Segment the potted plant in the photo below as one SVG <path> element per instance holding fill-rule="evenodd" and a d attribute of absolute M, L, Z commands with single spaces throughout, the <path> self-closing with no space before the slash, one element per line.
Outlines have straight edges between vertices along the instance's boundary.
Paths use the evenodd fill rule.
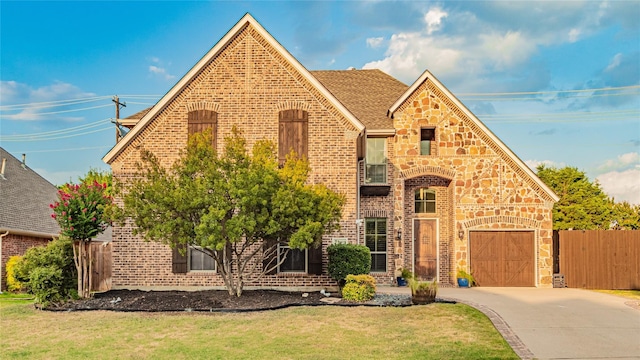
<path fill-rule="evenodd" d="M 464 269 L 465 268 L 459 267 L 457 271 L 457 282 L 459 287 L 464 288 L 468 288 L 472 286 L 475 282 L 473 275 L 469 272 L 468 272 Z"/>
<path fill-rule="evenodd" d="M 435 302 L 436 297 L 438 289 L 438 284 L 436 280 L 430 281 L 420 281 L 412 277 L 408 281 L 411 289 L 412 297 L 412 303 L 415 305 L 422 305 L 431 303 Z"/>
<path fill-rule="evenodd" d="M 398 277 L 397 275 L 397 282 L 398 286 L 406 286 L 409 279 L 413 278 L 413 275 L 411 271 L 410 271 L 406 268 L 402 268 Z"/>

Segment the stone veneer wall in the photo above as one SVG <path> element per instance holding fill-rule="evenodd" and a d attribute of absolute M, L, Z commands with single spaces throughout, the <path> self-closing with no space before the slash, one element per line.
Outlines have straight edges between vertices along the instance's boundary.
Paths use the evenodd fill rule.
<path fill-rule="evenodd" d="M 206 108 L 217 112 L 217 147 L 220 152 L 223 148 L 223 140 L 235 125 L 242 131 L 250 147 L 259 139 L 265 138 L 276 142 L 278 138 L 278 112 L 287 109 L 303 109 L 309 113 L 309 160 L 311 168 L 310 181 L 324 183 L 334 190 L 345 194 L 347 200 L 343 209 L 342 230 L 324 237 L 323 243 L 325 262 L 323 267 L 326 274 L 326 248 L 334 237 L 346 237 L 354 244 L 356 240 L 356 139 L 359 132 L 322 94 L 249 24 L 185 87 L 113 161 L 111 165 L 114 176 L 123 181 L 133 176 L 139 157 L 139 148 L 143 147 L 156 155 L 168 167 L 178 158 L 179 151 L 187 145 L 187 114 L 190 109 Z M 172 274 L 171 269 L 171 251 L 168 246 L 146 242 L 132 235 L 131 226 L 114 228 L 113 259 L 113 288 L 157 287 L 222 286 L 221 278 L 211 273 Z M 259 282 L 248 286 L 330 286 L 336 284 L 327 276 L 292 274 L 279 274 L 265 277 Z"/>
<path fill-rule="evenodd" d="M 468 231 L 483 229 L 503 230 L 516 229 L 527 229 L 535 231 L 537 249 L 536 282 L 537 286 L 552 286 L 552 213 L 553 199 L 535 182 L 499 144 L 433 83 L 427 80 L 400 106 L 394 115 L 394 126 L 396 130 L 394 164 L 398 170 L 394 179 L 394 219 L 404 223 L 405 231 L 411 229 L 412 207 L 408 205 L 416 179 L 435 177 L 451 180 L 448 200 L 450 208 L 441 210 L 452 220 L 445 220 L 438 214 L 441 239 L 445 236 L 444 244 L 451 244 L 452 249 L 440 248 L 440 266 L 450 274 L 459 266 L 468 267 Z M 421 127 L 435 127 L 435 151 L 430 155 L 419 155 L 420 131 Z M 404 261 L 410 260 L 410 240 L 405 238 L 404 249 Z M 457 233 L 463 229 L 465 236 L 459 240 Z M 446 279 L 448 275 L 440 271 L 441 279 Z M 439 198 L 443 190 L 438 190 Z"/>

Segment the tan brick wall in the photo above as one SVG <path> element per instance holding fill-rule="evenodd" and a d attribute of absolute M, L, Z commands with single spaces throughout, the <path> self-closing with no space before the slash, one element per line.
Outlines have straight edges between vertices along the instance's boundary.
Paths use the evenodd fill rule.
<path fill-rule="evenodd" d="M 413 189 L 426 185 L 437 190 L 438 205 L 443 198 L 447 208 L 439 208 L 435 217 L 439 219 L 440 247 L 440 281 L 454 283 L 452 274 L 458 266 L 468 267 L 468 230 L 493 229 L 497 230 L 520 229 L 535 230 L 537 249 L 537 274 L 536 283 L 540 286 L 550 286 L 552 278 L 552 227 L 551 218 L 552 200 L 516 163 L 500 146 L 449 99 L 431 81 L 425 81 L 395 113 L 394 124 L 396 131 L 394 161 L 398 176 L 394 178 L 395 200 L 394 211 L 396 220 L 402 219 L 407 236 L 403 236 L 404 262 L 411 262 L 411 219 L 416 215 L 412 213 Z M 436 135 L 431 155 L 419 155 L 420 131 L 422 127 L 434 127 Z M 461 240 L 458 235 L 460 229 L 466 234 Z"/>
<path fill-rule="evenodd" d="M 218 113 L 217 150 L 222 151 L 224 137 L 230 134 L 232 126 L 237 126 L 247 139 L 250 147 L 259 139 L 269 139 L 275 142 L 278 138 L 278 112 L 285 109 L 303 109 L 309 113 L 309 158 L 311 169 L 310 181 L 324 183 L 334 190 L 345 194 L 347 201 L 343 209 L 342 230 L 325 238 L 323 248 L 329 245 L 332 237 L 348 237 L 350 242 L 356 242 L 356 170 L 356 140 L 358 131 L 319 91 L 256 32 L 252 27 L 248 26 L 181 91 L 116 158 L 111 165 L 115 177 L 123 179 L 133 175 L 141 146 L 155 154 L 167 167 L 174 162 L 187 142 L 187 113 L 195 108 L 213 110 Z M 113 266 L 113 287 L 173 286 L 222 286 L 222 280 L 214 274 L 193 273 L 183 274 L 171 274 L 171 250 L 165 245 L 145 242 L 133 236 L 130 227 L 114 229 Z M 281 275 L 265 277 L 259 285 L 270 286 L 325 286 L 335 284 L 326 276 Z"/>

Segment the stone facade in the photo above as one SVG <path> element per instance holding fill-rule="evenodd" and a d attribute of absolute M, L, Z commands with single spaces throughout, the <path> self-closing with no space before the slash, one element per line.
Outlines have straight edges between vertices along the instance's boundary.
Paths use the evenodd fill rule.
<path fill-rule="evenodd" d="M 412 269 L 414 264 L 413 232 L 415 219 L 432 219 L 437 225 L 437 278 L 444 286 L 455 283 L 453 272 L 457 267 L 469 268 L 469 231 L 510 229 L 535 231 L 536 286 L 550 286 L 552 277 L 552 236 L 551 211 L 554 199 L 523 167 L 522 163 L 445 92 L 439 84 L 428 79 L 418 86 L 392 113 L 388 120 L 390 135 L 378 132 L 375 136 L 386 138 L 387 177 L 388 195 L 359 195 L 366 169 L 363 159 L 358 158 L 359 139 L 366 134 L 333 99 L 327 96 L 308 72 L 301 71 L 252 19 L 235 31 L 216 55 L 198 64 L 194 75 L 180 88 L 169 93 L 124 140 L 125 144 L 105 157 L 117 179 L 124 180 L 134 175 L 141 148 L 151 151 L 166 166 L 171 165 L 186 145 L 188 134 L 187 122 L 188 112 L 196 110 L 214 111 L 217 115 L 216 137 L 218 150 L 223 148 L 223 138 L 237 125 L 251 146 L 259 139 L 278 141 L 278 115 L 280 111 L 298 109 L 308 112 L 308 158 L 312 169 L 310 181 L 324 184 L 346 196 L 340 230 L 323 238 L 323 274 L 285 273 L 265 276 L 258 283 L 248 283 L 249 287 L 323 288 L 337 285 L 327 274 L 326 248 L 334 238 L 346 238 L 349 243 L 367 244 L 367 232 L 361 221 L 370 218 L 386 218 L 386 271 L 372 272 L 379 284 L 393 284 L 398 270 L 404 267 Z M 132 234 L 131 225 L 113 228 L 113 288 L 165 288 L 222 287 L 223 281 L 213 272 L 191 272 L 176 274 L 172 272 L 172 250 L 166 245 L 146 242 Z M 421 188 L 436 192 L 435 212 L 415 214 L 414 193 Z M 434 129 L 435 138 L 429 155 L 420 155 L 421 128 Z"/>

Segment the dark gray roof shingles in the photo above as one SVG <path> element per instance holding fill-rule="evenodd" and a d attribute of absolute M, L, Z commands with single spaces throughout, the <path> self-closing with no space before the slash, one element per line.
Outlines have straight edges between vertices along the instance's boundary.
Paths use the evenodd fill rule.
<path fill-rule="evenodd" d="M 57 188 L 49 182 L 27 166 L 23 167 L 22 162 L 14 157 L 5 150 L 0 147 L 0 161 L 6 159 L 4 178 L 0 177 L 0 228 L 36 232 L 54 235 L 58 234 L 60 229 L 57 223 L 51 216 L 53 212 L 49 205 L 57 200 Z"/>

